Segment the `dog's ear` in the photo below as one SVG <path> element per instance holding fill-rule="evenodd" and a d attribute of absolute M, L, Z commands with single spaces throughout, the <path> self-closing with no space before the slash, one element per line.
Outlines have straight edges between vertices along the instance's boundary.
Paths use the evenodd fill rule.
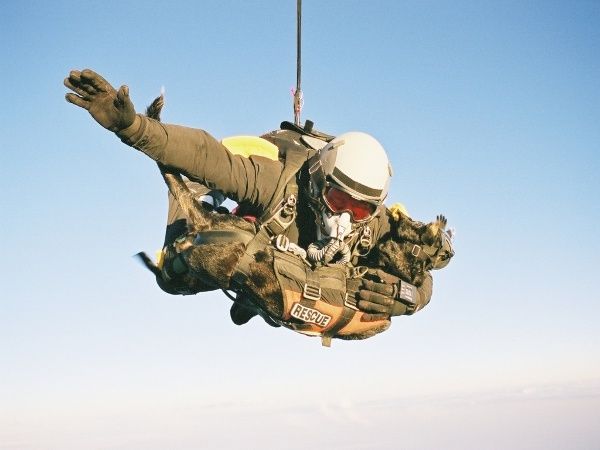
<path fill-rule="evenodd" d="M 447 224 L 447 219 L 443 214 L 439 214 L 436 218 L 436 222 L 437 222 L 441 230 L 444 230 Z"/>

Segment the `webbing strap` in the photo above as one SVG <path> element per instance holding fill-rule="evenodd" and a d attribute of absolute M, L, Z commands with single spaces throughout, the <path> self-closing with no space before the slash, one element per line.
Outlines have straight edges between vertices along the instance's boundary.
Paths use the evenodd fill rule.
<path fill-rule="evenodd" d="M 308 163 L 309 168 L 308 169 L 309 173 L 314 181 L 319 191 L 323 191 L 325 187 L 326 182 L 326 178 L 322 167 L 322 163 L 319 156 L 319 153 L 315 153 L 314 155 L 309 158 Z"/>
<path fill-rule="evenodd" d="M 244 253 L 239 260 L 231 279 L 236 284 L 238 288 L 243 288 L 250 273 L 250 265 L 254 260 L 254 256 L 258 251 L 263 249 L 270 245 L 271 238 L 265 227 L 261 227 L 253 239 L 249 241 L 245 248 Z"/>
<path fill-rule="evenodd" d="M 333 326 L 322 334 L 322 345 L 327 347 L 331 347 L 331 339 L 343 328 L 348 325 L 356 313 L 356 311 L 346 306 L 344 306 L 342 313 Z"/>
<path fill-rule="evenodd" d="M 295 220 L 296 216 L 296 206 L 297 200 L 295 195 L 290 194 L 272 216 L 263 223 L 261 228 L 264 228 L 269 233 L 270 237 L 273 237 L 284 233 Z"/>
<path fill-rule="evenodd" d="M 254 238 L 254 234 L 243 230 L 206 230 L 196 234 L 194 238 L 193 244 L 196 245 L 227 242 L 241 242 L 246 244 Z"/>
<path fill-rule="evenodd" d="M 259 229 L 256 235 L 251 240 L 244 242 L 247 244 L 244 253 L 238 262 L 237 266 L 232 279 L 241 288 L 249 275 L 250 264 L 254 259 L 254 255 L 259 251 L 271 245 L 272 239 L 275 237 L 283 234 L 295 220 L 296 216 L 296 196 L 290 195 L 275 212 Z"/>
<path fill-rule="evenodd" d="M 400 244 L 405 252 L 409 253 L 418 260 L 425 264 L 435 256 L 437 252 L 437 248 L 425 245 L 419 245 L 414 243 L 408 242 L 404 242 Z"/>
<path fill-rule="evenodd" d="M 303 288 L 302 299 L 301 303 L 306 306 L 311 308 L 315 306 L 316 302 L 321 299 L 321 294 L 322 294 L 320 281 L 318 273 L 307 266 L 305 266 L 306 281 Z"/>
<path fill-rule="evenodd" d="M 296 175 L 302 167 L 310 155 L 309 150 L 298 150 L 288 149 L 286 153 L 284 167 L 275 190 L 271 199 L 269 206 L 259 220 L 261 223 L 265 223 L 273 217 L 276 213 L 281 204 L 282 199 L 288 199 L 291 195 L 298 197 L 298 187 L 295 179 Z"/>

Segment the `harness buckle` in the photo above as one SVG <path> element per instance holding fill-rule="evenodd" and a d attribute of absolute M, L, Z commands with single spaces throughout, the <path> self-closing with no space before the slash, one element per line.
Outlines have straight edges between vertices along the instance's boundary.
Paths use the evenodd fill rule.
<path fill-rule="evenodd" d="M 411 253 L 414 257 L 418 257 L 421 252 L 422 248 L 422 247 L 416 244 L 414 244 L 413 249 L 412 247 Z"/>
<path fill-rule="evenodd" d="M 316 286 L 311 285 L 307 283 L 304 284 L 303 293 L 303 297 L 309 300 L 312 300 L 317 301 L 321 299 L 321 288 Z"/>
<path fill-rule="evenodd" d="M 372 244 L 372 229 L 368 226 L 364 226 L 361 231 L 361 233 L 358 241 L 358 245 L 356 251 L 358 255 L 362 256 L 366 256 L 369 252 L 371 248 Z"/>
<path fill-rule="evenodd" d="M 290 220 L 285 221 L 281 219 L 285 216 L 277 214 L 269 223 L 265 224 L 267 228 L 271 235 L 278 235 L 285 231 L 294 221 L 295 218 L 293 213 L 290 217 Z"/>
<path fill-rule="evenodd" d="M 354 266 L 356 267 L 351 267 L 349 271 L 349 278 L 363 278 L 366 273 L 368 272 L 369 268 L 365 266 Z"/>
<path fill-rule="evenodd" d="M 285 217 L 293 216 L 296 208 L 297 200 L 294 194 L 291 194 L 285 201 L 285 202 L 281 210 L 281 214 L 284 218 Z"/>
<path fill-rule="evenodd" d="M 263 224 L 270 236 L 275 236 L 283 233 L 294 221 L 296 217 L 296 206 L 297 200 L 294 194 L 291 194 L 281 205 L 271 217 L 266 221 Z"/>
<path fill-rule="evenodd" d="M 282 234 L 278 234 L 275 240 L 275 247 L 279 250 L 283 252 L 287 252 L 289 250 L 290 246 L 290 239 L 286 236 Z"/>
<path fill-rule="evenodd" d="M 358 311 L 357 302 L 356 298 L 352 297 L 349 296 L 347 292 L 345 295 L 344 303 L 344 307 L 345 306 L 351 309 Z"/>

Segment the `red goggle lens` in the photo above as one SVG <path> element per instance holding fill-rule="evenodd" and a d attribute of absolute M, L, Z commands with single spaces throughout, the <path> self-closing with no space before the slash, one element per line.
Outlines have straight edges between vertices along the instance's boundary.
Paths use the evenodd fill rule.
<path fill-rule="evenodd" d="M 362 221 L 371 217 L 374 213 L 376 209 L 376 205 L 356 199 L 348 194 L 334 187 L 328 187 L 325 192 L 323 198 L 327 207 L 334 213 L 349 212 L 355 221 Z"/>

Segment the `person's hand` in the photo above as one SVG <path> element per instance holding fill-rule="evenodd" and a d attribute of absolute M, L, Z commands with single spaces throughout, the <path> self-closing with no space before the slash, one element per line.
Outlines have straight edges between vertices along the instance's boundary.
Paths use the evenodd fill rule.
<path fill-rule="evenodd" d="M 75 93 L 66 93 L 67 101 L 87 110 L 94 119 L 102 126 L 110 131 L 117 132 L 130 126 L 134 122 L 136 115 L 135 109 L 129 97 L 129 88 L 123 84 L 117 91 L 100 75 L 89 69 L 84 69 L 83 71 L 73 70 L 64 81 L 64 85 Z"/>
<path fill-rule="evenodd" d="M 357 307 L 366 314 L 364 315 L 368 321 L 384 319 L 392 316 L 393 307 L 396 302 L 393 297 L 393 285 L 383 283 L 379 283 L 369 280 L 363 280 L 357 295 Z"/>
<path fill-rule="evenodd" d="M 378 320 L 382 318 L 388 318 L 392 316 L 411 314 L 415 312 L 417 296 L 416 287 L 409 283 L 402 281 L 397 277 L 379 270 L 370 273 L 372 279 L 362 279 L 357 295 L 357 306 L 361 311 L 365 312 L 368 320 Z"/>

